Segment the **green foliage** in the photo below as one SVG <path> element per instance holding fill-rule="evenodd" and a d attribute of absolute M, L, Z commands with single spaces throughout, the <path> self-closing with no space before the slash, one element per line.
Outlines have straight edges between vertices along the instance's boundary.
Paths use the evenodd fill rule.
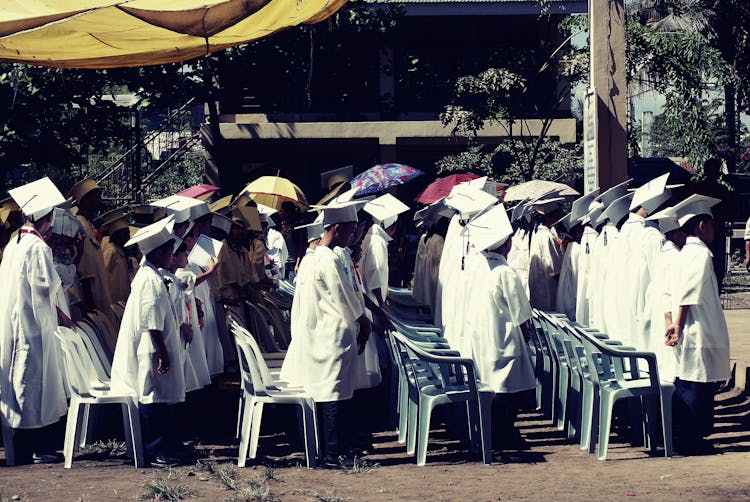
<path fill-rule="evenodd" d="M 156 475 L 148 482 L 144 486 L 145 490 L 141 498 L 147 500 L 170 501 L 176 501 L 197 496 L 197 491 L 188 486 L 175 480 L 177 476 L 176 471 L 169 469 L 166 474 L 161 473 Z"/>

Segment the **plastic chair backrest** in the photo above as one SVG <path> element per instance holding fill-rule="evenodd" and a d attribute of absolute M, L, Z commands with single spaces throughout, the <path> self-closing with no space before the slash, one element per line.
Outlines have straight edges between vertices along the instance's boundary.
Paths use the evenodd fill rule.
<path fill-rule="evenodd" d="M 235 338 L 238 348 L 238 354 L 241 359 L 243 359 L 241 366 L 242 371 L 247 371 L 250 373 L 244 376 L 251 384 L 248 390 L 252 392 L 255 395 L 263 395 L 267 393 L 252 350 L 243 335 L 235 333 Z"/>
<path fill-rule="evenodd" d="M 75 348 L 70 338 L 76 335 L 66 328 L 62 327 L 58 327 L 55 336 L 59 342 L 59 346 L 62 350 L 68 385 L 70 394 L 78 396 L 87 396 L 91 395 L 91 390 L 89 385 L 89 381 L 84 371 L 79 365 L 79 360 L 76 356 Z"/>
<path fill-rule="evenodd" d="M 98 356 L 92 354 L 90 348 L 85 344 L 86 335 L 80 333 L 78 329 L 72 330 L 64 328 L 66 330 L 60 334 L 67 336 L 73 348 L 75 348 L 75 354 L 81 363 L 80 365 L 85 371 L 90 381 L 102 380 L 107 380 L 108 376 L 104 374 L 102 369 L 92 359 Z"/>
<path fill-rule="evenodd" d="M 252 353 L 252 357 L 255 362 L 256 369 L 258 370 L 258 376 L 264 392 L 267 387 L 274 387 L 275 382 L 271 375 L 260 348 L 251 333 L 233 319 L 229 319 L 234 333 L 238 337 L 248 346 Z M 260 385 L 255 383 L 256 391 Z"/>
<path fill-rule="evenodd" d="M 95 355 L 94 363 L 98 365 L 105 375 L 109 376 L 111 373 L 111 360 L 109 359 L 105 350 L 102 346 L 97 334 L 97 328 L 88 321 L 82 318 L 77 324 L 78 329 L 84 342 L 87 346 L 93 359 Z"/>

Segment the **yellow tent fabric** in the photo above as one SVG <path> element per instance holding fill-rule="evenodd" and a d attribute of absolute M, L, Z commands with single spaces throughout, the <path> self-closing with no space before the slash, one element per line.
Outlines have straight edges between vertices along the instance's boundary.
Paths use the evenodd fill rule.
<path fill-rule="evenodd" d="M 271 35 L 278 31 L 304 23 L 316 23 L 334 14 L 347 0 L 36 0 L 2 0 L 0 11 L 0 60 L 63 68 L 104 68 L 152 65 L 183 61 Z"/>

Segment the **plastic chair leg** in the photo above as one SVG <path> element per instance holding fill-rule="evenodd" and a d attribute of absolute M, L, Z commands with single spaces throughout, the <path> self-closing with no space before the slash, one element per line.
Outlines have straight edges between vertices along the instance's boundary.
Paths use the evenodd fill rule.
<path fill-rule="evenodd" d="M 421 402 L 420 401 L 418 427 L 417 452 L 417 465 L 424 466 L 426 463 L 426 458 L 427 446 L 429 438 L 430 424 L 430 420 L 432 412 L 432 402 L 426 400 Z"/>
<path fill-rule="evenodd" d="M 66 429 L 64 443 L 64 467 L 69 469 L 72 465 L 73 457 L 75 450 L 78 429 L 80 425 L 80 419 L 82 403 L 75 397 L 71 397 L 66 424 Z"/>
<path fill-rule="evenodd" d="M 480 451 L 481 447 L 481 440 L 480 415 L 479 404 L 468 401 L 465 404 L 465 408 L 468 428 L 467 426 L 470 449 L 471 453 L 476 453 Z"/>
<path fill-rule="evenodd" d="M 3 443 L 5 451 L 6 466 L 15 466 L 14 441 L 14 432 L 12 428 L 4 422 L 1 416 L 0 419 L 0 427 L 2 430 Z"/>
<path fill-rule="evenodd" d="M 662 423 L 662 427 L 664 439 L 665 457 L 670 459 L 673 455 L 672 417 L 672 399 L 674 390 L 672 389 L 668 390 L 662 389 L 660 396 L 660 402 Z"/>
<path fill-rule="evenodd" d="M 556 403 L 556 414 L 555 412 L 556 420 L 555 425 L 559 431 L 564 429 L 566 412 L 567 398 L 569 383 L 569 376 L 567 368 L 562 368 L 561 371 L 559 381 L 559 386 L 557 390 Z"/>
<path fill-rule="evenodd" d="M 601 401 L 599 387 L 594 387 L 592 395 L 591 418 L 591 428 L 588 446 L 588 453 L 591 454 L 595 453 L 598 439 L 599 423 L 601 414 L 600 410 L 601 406 Z"/>
<path fill-rule="evenodd" d="M 600 397 L 599 435 L 598 456 L 598 460 L 606 460 L 607 449 L 608 447 L 611 424 L 613 408 L 614 403 L 612 398 L 612 394 L 605 392 Z"/>
<path fill-rule="evenodd" d="M 240 391 L 240 395 L 238 405 L 237 418 L 237 422 L 235 438 L 240 438 L 240 435 L 242 423 L 243 409 L 245 400 L 244 391 Z"/>
<path fill-rule="evenodd" d="M 408 419 L 406 428 L 407 436 L 407 455 L 414 455 L 416 451 L 417 439 L 418 418 L 419 406 L 418 401 L 418 396 L 410 396 L 408 402 Z"/>
<path fill-rule="evenodd" d="M 130 411 L 127 403 L 122 403 L 121 407 L 123 426 L 125 437 L 125 441 L 127 456 L 132 459 L 134 455 L 133 440 Z"/>
<path fill-rule="evenodd" d="M 258 401 L 253 408 L 251 432 L 250 437 L 249 458 L 254 459 L 256 458 L 259 438 L 259 434 L 261 426 L 264 404 L 262 401 Z"/>
<path fill-rule="evenodd" d="M 132 451 L 135 468 L 141 468 L 145 467 L 145 459 L 143 451 L 143 445 L 140 421 L 140 416 L 137 402 L 132 399 L 125 407 L 123 411 L 127 413 L 126 436 L 130 436 L 129 447 Z"/>
<path fill-rule="evenodd" d="M 86 447 L 87 441 L 87 435 L 89 426 L 90 414 L 90 404 L 85 402 L 82 406 L 82 411 L 80 419 L 81 425 L 78 434 L 78 439 L 76 447 L 76 451 L 80 448 Z"/>
<path fill-rule="evenodd" d="M 306 462 L 309 469 L 315 468 L 317 464 L 316 463 L 317 454 L 315 426 L 314 408 L 311 407 L 309 403 L 303 402 L 301 406 L 303 414 L 303 428 Z"/>
<path fill-rule="evenodd" d="M 591 434 L 593 414 L 592 405 L 593 407 L 593 385 L 588 382 L 584 382 L 581 404 L 581 421 L 579 445 L 581 450 L 588 450 L 591 438 Z"/>
<path fill-rule="evenodd" d="M 405 380 L 405 378 L 399 378 L 398 403 L 399 422 L 398 429 L 398 442 L 402 444 L 406 443 L 407 433 L 407 426 L 409 411 L 408 398 L 409 400 L 408 391 L 408 384 Z"/>
<path fill-rule="evenodd" d="M 247 399 L 244 400 L 242 426 L 240 436 L 240 441 L 238 457 L 238 467 L 245 467 L 248 451 L 251 431 L 254 400 L 245 398 Z"/>
<path fill-rule="evenodd" d="M 488 465 L 492 463 L 492 396 L 490 395 L 486 397 L 480 394 L 479 405 L 479 416 L 481 436 L 483 462 Z"/>

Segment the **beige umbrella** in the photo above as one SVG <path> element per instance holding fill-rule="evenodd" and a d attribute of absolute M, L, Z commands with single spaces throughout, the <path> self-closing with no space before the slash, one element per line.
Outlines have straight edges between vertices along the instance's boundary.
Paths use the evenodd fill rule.
<path fill-rule="evenodd" d="M 519 201 L 526 198 L 530 199 L 534 199 L 547 193 L 559 191 L 561 196 L 576 196 L 581 194 L 569 186 L 562 183 L 544 180 L 532 180 L 520 184 L 509 187 L 505 192 L 503 201 Z"/>
<path fill-rule="evenodd" d="M 304 194 L 299 187 L 287 179 L 279 176 L 262 176 L 246 186 L 243 192 L 247 193 L 252 200 L 259 204 L 273 208 L 278 211 L 284 201 L 290 201 L 300 208 L 302 212 L 308 210 L 308 203 Z"/>
<path fill-rule="evenodd" d="M 0 60 L 64 68 L 104 68 L 152 65 L 184 61 L 268 36 L 281 30 L 304 23 L 320 22 L 336 12 L 347 0 L 56 0 L 3 0 L 0 10 Z"/>

